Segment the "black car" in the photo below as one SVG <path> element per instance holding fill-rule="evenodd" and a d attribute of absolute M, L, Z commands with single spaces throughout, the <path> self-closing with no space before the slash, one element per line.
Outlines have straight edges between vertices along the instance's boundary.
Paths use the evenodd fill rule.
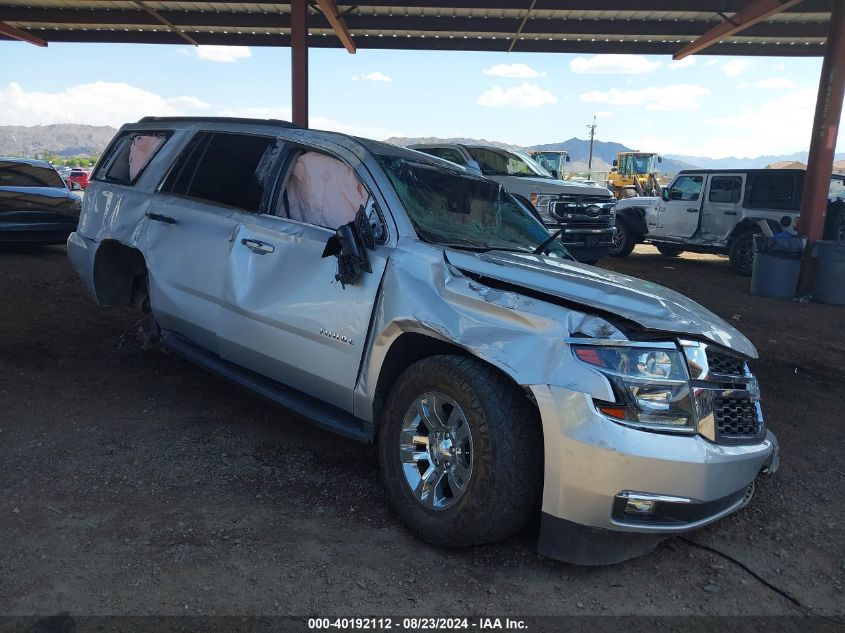
<path fill-rule="evenodd" d="M 66 242 L 68 235 L 76 229 L 82 200 L 75 194 L 70 192 L 59 174 L 47 161 L 17 158 L 0 158 L 0 243 L 61 244 Z"/>

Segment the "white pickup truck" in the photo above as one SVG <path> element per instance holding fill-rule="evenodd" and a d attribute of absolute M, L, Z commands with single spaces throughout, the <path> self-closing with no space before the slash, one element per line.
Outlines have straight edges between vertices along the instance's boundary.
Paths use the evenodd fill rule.
<path fill-rule="evenodd" d="M 750 275 L 753 261 L 753 234 L 761 232 L 759 221 L 765 220 L 774 232 L 795 230 L 806 171 L 797 169 L 740 169 L 736 170 L 683 170 L 663 189 L 661 197 L 642 197 L 620 200 L 616 207 L 616 232 L 610 256 L 627 257 L 637 243 L 647 241 L 655 245 L 664 256 L 674 257 L 685 251 L 725 254 L 729 256 L 731 267 L 739 274 Z M 834 175 L 831 182 L 825 238 L 845 240 L 845 212 L 843 177 Z"/>

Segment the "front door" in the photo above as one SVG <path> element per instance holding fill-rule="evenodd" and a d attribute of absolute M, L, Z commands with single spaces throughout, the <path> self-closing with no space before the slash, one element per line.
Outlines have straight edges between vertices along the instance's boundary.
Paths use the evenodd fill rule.
<path fill-rule="evenodd" d="M 670 186 L 668 200 L 661 201 L 658 225 L 653 233 L 667 237 L 677 239 L 691 237 L 698 228 L 702 203 L 702 192 L 704 180 L 704 175 L 691 174 L 691 175 L 684 174 L 676 178 Z"/>
<path fill-rule="evenodd" d="M 348 411 L 352 411 L 352 398 L 376 297 L 388 257 L 388 247 L 379 244 L 368 253 L 372 270 L 344 287 L 336 280 L 337 258 L 321 256 L 336 227 L 351 220 L 360 205 L 367 205 L 375 222 L 381 222 L 366 188 L 347 164 L 321 153 L 303 150 L 291 158 L 281 180 L 273 214 L 250 215 L 241 213 L 230 256 L 221 324 L 220 353 L 226 359 Z"/>

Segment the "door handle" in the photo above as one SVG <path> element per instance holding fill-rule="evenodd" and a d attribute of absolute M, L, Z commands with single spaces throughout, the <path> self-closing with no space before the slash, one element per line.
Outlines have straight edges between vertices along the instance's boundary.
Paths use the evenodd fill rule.
<path fill-rule="evenodd" d="M 697 213 L 698 211 L 698 209 L 696 208 L 687 208 L 686 211 L 690 213 Z"/>
<path fill-rule="evenodd" d="M 258 254 L 274 253 L 275 247 L 271 244 L 257 240 L 246 238 L 242 238 L 241 243 L 252 251 Z"/>
<path fill-rule="evenodd" d="M 735 211 L 725 211 L 724 214 L 727 215 L 733 215 L 733 216 L 737 215 L 737 212 Z"/>
<path fill-rule="evenodd" d="M 177 223 L 176 219 L 159 213 L 150 212 L 145 215 L 148 219 L 167 224 L 175 224 Z"/>

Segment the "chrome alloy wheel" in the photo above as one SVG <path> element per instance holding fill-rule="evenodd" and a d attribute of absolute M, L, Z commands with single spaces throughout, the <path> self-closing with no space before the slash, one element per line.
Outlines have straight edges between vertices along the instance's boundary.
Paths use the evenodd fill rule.
<path fill-rule="evenodd" d="M 442 510 L 452 507 L 465 493 L 472 475 L 474 454 L 472 433 L 465 414 L 456 402 L 441 392 L 430 392 L 422 395 L 411 404 L 404 418 L 400 438 L 400 449 L 403 472 L 407 483 L 415 497 L 424 507 L 435 510 Z"/>

